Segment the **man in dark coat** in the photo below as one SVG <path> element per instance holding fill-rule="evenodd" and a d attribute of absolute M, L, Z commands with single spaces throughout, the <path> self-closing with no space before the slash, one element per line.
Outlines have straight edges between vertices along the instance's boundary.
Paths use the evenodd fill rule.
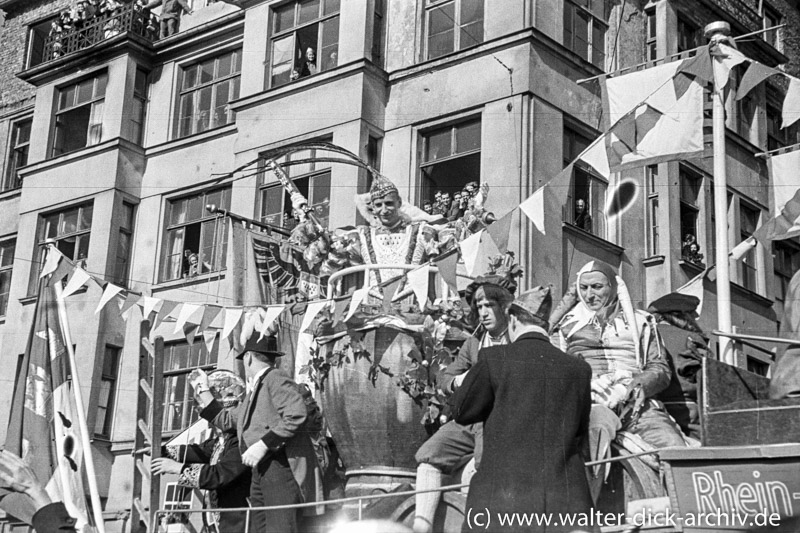
<path fill-rule="evenodd" d="M 508 309 L 509 334 L 513 342 L 509 345 L 484 348 L 453 399 L 456 421 L 464 425 L 484 421 L 484 448 L 481 466 L 472 480 L 467 501 L 467 519 L 461 531 L 470 531 L 476 527 L 493 531 L 580 531 L 579 527 L 556 524 L 558 513 L 587 517 L 592 511 L 592 501 L 581 451 L 587 438 L 591 405 L 591 368 L 584 361 L 567 355 L 550 344 L 546 329 L 552 301 L 549 288 L 538 287 L 521 295 Z M 499 515 L 506 513 L 535 513 L 552 513 L 556 519 L 552 525 L 516 523 L 501 525 Z M 481 523 L 469 522 L 487 509 L 490 517 L 480 516 Z"/>

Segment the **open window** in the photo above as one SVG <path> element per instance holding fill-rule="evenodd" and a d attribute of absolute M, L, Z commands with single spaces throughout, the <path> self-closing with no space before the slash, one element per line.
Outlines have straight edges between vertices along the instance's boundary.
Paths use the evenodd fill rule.
<path fill-rule="evenodd" d="M 167 222 L 159 281 L 163 282 L 184 278 L 190 279 L 199 275 L 226 269 L 227 232 L 226 218 L 211 213 L 206 209 L 206 205 L 214 205 L 227 211 L 230 207 L 230 187 L 226 187 L 168 201 L 167 212 Z"/>
<path fill-rule="evenodd" d="M 107 73 L 103 72 L 94 76 L 69 85 L 58 90 L 57 110 L 55 117 L 55 130 L 54 141 L 51 155 L 54 157 L 102 142 L 103 130 L 104 100 L 107 81 Z"/>
<path fill-rule="evenodd" d="M 679 172 L 680 202 L 680 218 L 681 256 L 682 260 L 698 264 L 704 263 L 699 235 L 699 228 L 698 223 L 700 215 L 700 192 L 702 185 L 702 176 L 681 165 Z"/>
<path fill-rule="evenodd" d="M 608 233 L 605 215 L 604 211 L 608 186 L 608 182 L 594 171 L 591 167 L 578 161 L 573 167 L 573 171 L 567 199 L 567 205 L 563 206 L 563 220 L 569 224 L 603 239 L 608 239 Z M 562 150 L 565 167 L 576 159 L 593 142 L 590 137 L 577 129 L 566 126 L 563 133 L 563 146 Z"/>
<path fill-rule="evenodd" d="M 63 255 L 83 268 L 87 267 L 93 212 L 93 203 L 89 203 L 40 216 L 37 238 L 37 246 L 35 254 L 34 266 L 31 270 L 31 278 L 29 284 L 29 294 L 34 296 L 37 292 L 39 274 L 46 258 L 48 240 L 55 240 L 55 245 Z"/>
<path fill-rule="evenodd" d="M 422 134 L 422 160 L 420 165 L 421 183 L 421 203 L 432 202 L 437 191 L 448 193 L 452 199 L 454 194 L 463 190 L 471 182 L 480 183 L 481 169 L 481 119 L 471 119 L 426 132 Z"/>

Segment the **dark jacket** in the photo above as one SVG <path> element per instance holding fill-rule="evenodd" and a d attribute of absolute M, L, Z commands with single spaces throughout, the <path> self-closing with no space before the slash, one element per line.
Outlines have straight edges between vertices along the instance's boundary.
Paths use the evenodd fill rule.
<path fill-rule="evenodd" d="M 238 439 L 235 433 L 227 433 L 222 440 L 213 437 L 198 445 L 167 447 L 170 458 L 184 463 L 179 478 L 179 485 L 208 490 L 211 507 L 222 509 L 248 507 L 247 499 L 250 493 L 251 469 L 242 463 Z M 245 513 L 228 513 L 219 513 L 218 523 L 220 532 L 245 531 Z"/>
<path fill-rule="evenodd" d="M 581 450 L 587 437 L 591 402 L 590 390 L 591 370 L 588 364 L 553 347 L 543 333 L 526 333 L 509 345 L 481 349 L 478 362 L 470 371 L 462 385 L 454 394 L 455 421 L 464 424 L 484 421 L 484 449 L 481 467 L 472 479 L 467 502 L 467 510 L 482 511 L 487 508 L 492 514 L 491 531 L 569 531 L 574 528 L 519 525 L 500 527 L 496 513 L 591 513 L 592 503 Z M 463 532 L 471 530 L 465 521 Z"/>

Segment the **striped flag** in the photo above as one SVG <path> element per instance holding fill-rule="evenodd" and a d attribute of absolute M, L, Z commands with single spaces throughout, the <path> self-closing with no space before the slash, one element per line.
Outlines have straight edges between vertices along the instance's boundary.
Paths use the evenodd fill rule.
<path fill-rule="evenodd" d="M 23 458 L 32 468 L 53 501 L 62 501 L 72 517 L 76 518 L 76 530 L 86 531 L 88 520 L 86 497 L 83 487 L 82 474 L 83 454 L 74 396 L 70 379 L 72 373 L 58 318 L 57 306 L 52 289 L 45 279 L 40 281 L 39 294 L 32 328 L 13 397 L 5 448 Z M 0 495 L 0 506 L 9 513 L 29 523 L 32 516 L 27 502 L 18 494 Z"/>

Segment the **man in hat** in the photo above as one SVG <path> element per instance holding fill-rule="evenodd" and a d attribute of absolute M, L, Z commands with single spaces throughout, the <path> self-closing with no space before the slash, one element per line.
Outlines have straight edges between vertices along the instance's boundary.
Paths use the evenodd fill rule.
<path fill-rule="evenodd" d="M 441 382 L 441 387 L 445 394 L 450 394 L 457 390 L 466 376 L 467 371 L 478 361 L 478 354 L 481 348 L 509 343 L 505 308 L 511 303 L 516 286 L 513 278 L 496 275 L 478 277 L 467 289 L 466 297 L 471 310 L 471 318 L 481 324 L 476 333 L 465 341 L 455 358 L 447 367 Z M 465 465 L 474 457 L 477 466 L 480 462 L 480 454 L 482 446 L 482 426 L 478 424 L 463 425 L 451 420 L 445 424 L 428 440 L 419 449 L 415 457 L 419 465 L 417 470 L 416 485 L 417 490 L 434 489 L 442 486 L 444 475 L 449 475 Z M 439 491 L 417 494 L 414 533 L 424 533 L 432 531 L 433 521 L 440 499 Z"/>
<path fill-rule="evenodd" d="M 467 517 L 475 516 L 474 512 L 487 510 L 492 516 L 492 531 L 581 531 L 570 526 L 514 523 L 502 524 L 496 520 L 499 513 L 528 513 L 535 511 L 542 515 L 578 515 L 592 512 L 592 502 L 581 451 L 587 437 L 591 404 L 591 368 L 586 362 L 566 354 L 550 344 L 547 329 L 552 300 L 549 287 L 538 287 L 519 296 L 507 309 L 508 331 L 512 344 L 482 348 L 477 363 L 469 372 L 453 398 L 455 421 L 464 424 L 483 423 L 484 450 L 481 465 L 472 480 L 466 505 Z M 467 520 L 461 531 L 471 531 L 474 525 Z"/>
<path fill-rule="evenodd" d="M 283 354 L 279 352 L 276 336 L 265 336 L 259 339 L 260 334 L 255 331 L 236 358 L 243 362 L 249 391 L 244 402 L 234 411 L 225 410 L 209 391 L 207 376 L 203 372 L 192 382 L 202 407 L 201 416 L 220 429 L 225 430 L 237 429 L 242 453 L 242 462 L 253 470 L 250 489 L 250 502 L 253 507 L 297 504 L 313 497 L 314 470 L 317 466 L 313 445 L 303 429 L 308 414 L 305 402 L 295 383 L 277 368 L 277 361 Z M 297 532 L 297 514 L 293 509 L 252 513 L 253 532 Z"/>
<path fill-rule="evenodd" d="M 610 454 L 610 445 L 620 428 L 636 435 L 654 447 L 686 446 L 681 431 L 671 419 L 655 396 L 666 388 L 670 381 L 670 370 L 665 349 L 657 330 L 654 317 L 648 312 L 634 309 L 625 284 L 611 266 L 599 261 L 591 261 L 582 267 L 577 274 L 576 290 L 572 292 L 577 300 L 558 322 L 556 328 L 561 349 L 586 361 L 592 367 L 592 408 L 590 430 L 590 452 L 593 459 L 601 459 Z M 596 498 L 599 494 L 605 476 L 598 475 L 603 468 L 597 468 L 592 489 Z"/>
<path fill-rule="evenodd" d="M 698 374 L 702 367 L 702 359 L 708 355 L 708 339 L 696 320 L 697 310 L 700 300 L 695 296 L 674 292 L 661 297 L 653 301 L 647 309 L 656 319 L 658 330 L 666 350 L 671 370 L 671 382 L 657 397 L 664 405 L 667 411 L 676 421 L 685 435 L 699 442 L 700 436 L 700 426 L 698 401 Z"/>

